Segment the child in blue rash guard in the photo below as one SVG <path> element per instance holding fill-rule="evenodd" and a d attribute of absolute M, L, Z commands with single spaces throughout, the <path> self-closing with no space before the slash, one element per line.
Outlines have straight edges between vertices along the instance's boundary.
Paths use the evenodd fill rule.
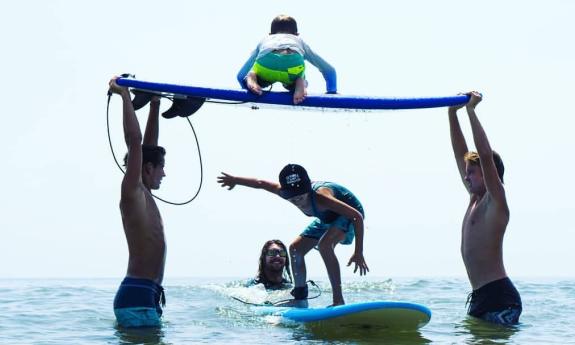
<path fill-rule="evenodd" d="M 259 95 L 263 94 L 261 88 L 280 81 L 288 89 L 294 91 L 293 102 L 297 104 L 303 102 L 307 94 L 306 87 L 304 59 L 308 61 L 319 69 L 326 81 L 327 93 L 337 93 L 336 72 L 334 68 L 318 55 L 314 53 L 311 49 L 299 36 L 296 21 L 291 17 L 284 15 L 279 15 L 272 21 L 270 34 L 261 41 L 238 73 L 237 78 L 242 87 L 246 87 L 252 92 Z"/>
<path fill-rule="evenodd" d="M 317 247 L 326 266 L 333 293 L 333 305 L 341 305 L 345 303 L 343 297 L 341 286 L 341 276 L 339 264 L 334 249 L 337 244 L 351 244 L 355 237 L 355 250 L 347 264 L 355 263 L 354 274 L 358 269 L 361 276 L 369 271 L 363 255 L 364 223 L 364 210 L 358 199 L 346 188 L 338 184 L 330 182 L 311 182 L 306 171 L 301 165 L 289 164 L 281 170 L 279 177 L 279 183 L 247 177 L 238 177 L 224 173 L 218 177 L 218 181 L 222 186 L 231 189 L 238 185 L 265 190 L 281 197 L 298 207 L 305 215 L 316 218 L 292 243 L 289 248 L 291 258 L 294 281 L 294 288 L 291 292 L 295 299 L 293 306 L 307 306 L 307 294 L 305 256 L 312 248 Z"/>

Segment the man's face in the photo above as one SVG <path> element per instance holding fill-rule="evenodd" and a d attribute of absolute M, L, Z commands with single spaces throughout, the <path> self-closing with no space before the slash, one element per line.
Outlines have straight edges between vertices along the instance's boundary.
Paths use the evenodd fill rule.
<path fill-rule="evenodd" d="M 166 176 L 164 170 L 164 161 L 161 162 L 161 163 L 154 167 L 152 164 L 151 175 L 151 184 L 150 189 L 155 190 L 159 189 L 161 182 L 162 178 Z"/>
<path fill-rule="evenodd" d="M 481 167 L 477 165 L 466 162 L 466 169 L 465 180 L 468 184 L 470 192 L 475 194 L 485 192 L 485 187 Z"/>
<path fill-rule="evenodd" d="M 280 246 L 274 243 L 268 247 L 266 252 L 266 256 L 265 260 L 266 268 L 275 271 L 282 271 L 285 266 L 287 258 L 287 252 Z"/>

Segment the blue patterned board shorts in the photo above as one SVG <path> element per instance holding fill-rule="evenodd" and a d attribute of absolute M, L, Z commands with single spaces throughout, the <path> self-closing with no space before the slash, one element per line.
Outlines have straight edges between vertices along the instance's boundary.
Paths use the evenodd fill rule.
<path fill-rule="evenodd" d="M 470 295 L 471 300 L 469 305 L 468 314 L 486 321 L 503 325 L 513 325 L 518 323 L 522 310 L 522 304 L 520 296 L 510 279 L 506 277 L 489 283 L 474 291 Z"/>
<path fill-rule="evenodd" d="M 514 325 L 518 323 L 519 317 L 522 312 L 522 308 L 520 307 L 516 308 L 510 307 L 502 311 L 492 312 L 487 312 L 480 318 L 486 321 L 502 325 Z"/>
<path fill-rule="evenodd" d="M 139 327 L 156 327 L 160 326 L 160 318 L 162 314 L 162 310 L 160 303 L 165 306 L 165 300 L 163 288 L 152 280 L 126 277 L 122 282 L 118 290 L 114 300 L 114 312 L 119 326 L 128 328 Z"/>

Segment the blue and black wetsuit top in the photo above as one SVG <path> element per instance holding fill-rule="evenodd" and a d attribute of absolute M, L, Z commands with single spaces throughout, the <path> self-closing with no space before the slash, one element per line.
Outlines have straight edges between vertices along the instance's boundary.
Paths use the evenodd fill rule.
<path fill-rule="evenodd" d="M 318 211 L 315 194 L 319 188 L 329 188 L 337 200 L 341 201 L 357 210 L 365 217 L 363 207 L 361 203 L 353 193 L 346 188 L 336 183 L 323 181 L 314 181 L 312 184 L 312 189 L 315 193 L 311 193 L 311 200 L 313 215 L 323 222 L 326 223 L 333 223 L 340 215 L 332 211 L 327 210 L 322 212 Z"/>

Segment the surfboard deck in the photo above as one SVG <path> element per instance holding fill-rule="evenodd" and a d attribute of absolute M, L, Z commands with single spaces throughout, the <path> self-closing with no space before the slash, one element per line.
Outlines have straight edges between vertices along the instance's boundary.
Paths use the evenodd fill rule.
<path fill-rule="evenodd" d="M 201 87 L 154 82 L 128 78 L 119 78 L 117 81 L 118 85 L 128 87 L 139 90 L 148 91 L 174 96 L 176 98 L 189 97 L 240 103 L 267 104 L 285 106 L 331 109 L 364 110 L 409 109 L 442 107 L 463 104 L 468 101 L 469 95 L 458 95 L 443 97 L 409 98 L 400 98 L 357 96 L 334 94 L 309 94 L 301 104 L 293 105 L 293 95 L 289 92 L 278 92 L 274 91 L 264 92 L 260 97 L 246 90 L 215 88 Z"/>
<path fill-rule="evenodd" d="M 404 330 L 416 330 L 426 325 L 431 320 L 431 311 L 425 306 L 413 303 L 405 302 L 375 301 L 350 304 L 340 306 L 320 308 L 296 308 L 274 307 L 257 307 L 257 313 L 261 315 L 268 315 L 279 316 L 287 320 L 304 323 L 308 326 L 318 328 L 339 328 L 343 327 L 361 329 Z"/>

